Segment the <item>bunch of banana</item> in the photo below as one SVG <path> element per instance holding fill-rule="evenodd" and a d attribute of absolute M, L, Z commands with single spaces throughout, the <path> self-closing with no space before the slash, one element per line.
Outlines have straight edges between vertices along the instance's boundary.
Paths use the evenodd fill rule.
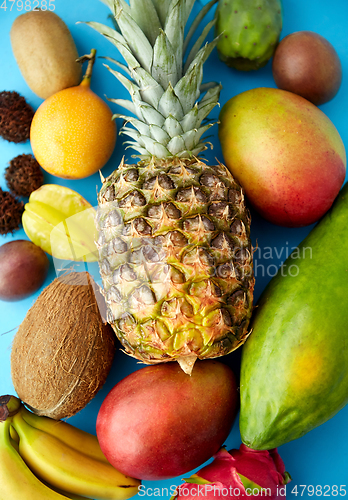
<path fill-rule="evenodd" d="M 0 401 L 0 500 L 59 500 L 70 499 L 121 500 L 130 498 L 138 493 L 140 481 L 123 475 L 110 465 L 102 453 L 96 437 L 66 423 L 35 415 L 27 410 L 15 396 L 1 396 Z"/>

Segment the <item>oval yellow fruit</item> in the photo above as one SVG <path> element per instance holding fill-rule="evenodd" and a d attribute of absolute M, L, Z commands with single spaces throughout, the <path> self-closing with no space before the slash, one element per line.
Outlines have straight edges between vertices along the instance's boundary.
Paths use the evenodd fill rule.
<path fill-rule="evenodd" d="M 35 156 L 42 168 L 51 174 L 62 178 L 73 179 L 80 179 L 90 176 L 103 167 L 110 157 L 114 149 L 116 141 L 116 126 L 112 118 L 112 112 L 108 105 L 90 89 L 91 66 L 80 85 L 63 90 L 55 94 L 42 103 L 36 112 L 31 125 L 30 136 L 31 145 Z"/>

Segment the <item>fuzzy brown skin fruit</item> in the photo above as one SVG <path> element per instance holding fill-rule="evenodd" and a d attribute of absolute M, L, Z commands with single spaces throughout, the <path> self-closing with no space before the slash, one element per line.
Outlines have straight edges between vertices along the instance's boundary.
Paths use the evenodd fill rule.
<path fill-rule="evenodd" d="M 300 95 L 315 104 L 319 105 L 329 101 L 336 95 L 340 87 L 342 79 L 342 69 L 340 60 L 335 49 L 328 40 L 316 33 L 309 31 L 299 31 L 286 36 L 279 44 L 274 55 L 272 66 L 273 77 L 277 85 L 280 89 L 286 90 Z"/>
<path fill-rule="evenodd" d="M 73 39 L 69 30 L 61 18 L 53 12 L 47 11 L 31 11 L 17 17 L 12 26 L 10 34 L 12 50 L 20 70 L 26 82 L 33 92 L 43 99 L 46 99 L 59 91 L 79 84 L 81 79 L 81 65 L 77 63 L 78 53 Z"/>
<path fill-rule="evenodd" d="M 46 279 L 49 267 L 49 261 L 45 253 L 37 246 L 31 242 L 26 240 L 17 240 L 3 244 L 0 248 L 0 300 L 9 301 L 17 301 L 29 296 L 39 289 Z"/>
<path fill-rule="evenodd" d="M 150 480 L 164 479 L 183 474 L 198 466 L 215 454 L 228 436 L 236 414 L 238 403 L 237 387 L 233 372 L 226 366 L 218 362 L 208 360 L 195 362 L 191 377 L 186 375 L 176 362 L 143 368 L 131 374 L 116 385 L 110 392 L 102 404 L 97 420 L 97 435 L 102 451 L 111 464 L 119 470 L 132 477 Z"/>
<path fill-rule="evenodd" d="M 275 224 L 290 227 L 306 226 L 318 220 L 331 206 L 345 178 L 346 166 L 346 155 L 343 143 L 335 127 L 326 115 L 310 102 L 295 94 L 282 90 L 270 88 L 257 88 L 244 92 L 229 100 L 222 109 L 220 116 L 219 136 L 226 165 L 242 186 L 249 200 L 264 218 Z"/>

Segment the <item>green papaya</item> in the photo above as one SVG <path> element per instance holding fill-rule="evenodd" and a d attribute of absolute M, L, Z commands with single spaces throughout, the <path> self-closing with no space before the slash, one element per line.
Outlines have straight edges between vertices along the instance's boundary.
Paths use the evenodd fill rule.
<path fill-rule="evenodd" d="M 217 44 L 217 48 L 220 59 L 228 65 L 237 69 L 246 71 L 259 69 L 265 65 L 272 56 L 277 46 L 282 28 L 282 7 L 281 0 L 219 0 L 216 12 L 216 23 L 215 27 L 216 35 L 221 35 Z"/>
<path fill-rule="evenodd" d="M 246 445 L 254 449 L 271 449 L 300 437 L 332 417 L 348 403 L 348 183 L 342 189 L 330 210 L 287 260 L 266 288 L 261 297 L 251 326 L 252 332 L 243 349 L 242 355 L 240 388 L 241 396 L 240 429 L 242 440 Z"/>

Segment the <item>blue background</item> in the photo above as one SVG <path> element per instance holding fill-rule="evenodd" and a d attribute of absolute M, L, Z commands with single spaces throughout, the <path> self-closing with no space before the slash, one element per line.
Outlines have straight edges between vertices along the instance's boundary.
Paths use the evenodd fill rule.
<path fill-rule="evenodd" d="M 296 498 L 291 491 L 295 485 L 348 485 L 347 443 L 348 439 L 348 406 L 331 420 L 300 439 L 282 446 L 279 451 L 293 480 L 288 487 L 288 498 Z M 343 81 L 340 91 L 334 99 L 321 107 L 336 126 L 345 144 L 348 144 L 347 116 L 348 98 L 348 42 L 347 38 L 348 18 L 348 0 L 284 0 L 284 21 L 282 37 L 297 30 L 312 30 L 324 36 L 335 46 L 343 66 Z M 117 49 L 87 26 L 76 22 L 92 20 L 107 23 L 108 8 L 97 0 L 54 0 L 55 11 L 67 24 L 74 38 L 80 55 L 87 53 L 95 46 L 98 56 L 105 55 L 118 58 Z M 7 11 L 0 0 L 0 36 L 1 48 L 0 71 L 0 90 L 16 90 L 25 97 L 35 110 L 42 101 L 31 92 L 21 75 L 11 50 L 9 32 L 15 17 L 24 12 L 19 11 L 20 4 L 14 3 L 10 12 L 11 2 L 7 1 Z M 206 64 L 205 81 L 216 79 L 223 84 L 220 101 L 222 105 L 231 97 L 243 91 L 260 86 L 275 87 L 270 64 L 257 72 L 241 73 L 226 67 L 214 51 Z M 14 393 L 10 375 L 10 360 L 11 344 L 17 328 L 40 292 L 20 302 L 0 302 L 0 394 Z M 108 391 L 123 377 L 142 366 L 118 350 L 112 370 L 104 387 L 87 407 L 68 421 L 94 434 L 96 417 L 100 406 Z M 262 251 L 265 247 L 277 248 L 279 252 L 284 248 L 282 257 L 302 240 L 312 228 L 288 229 L 271 225 L 253 212 L 252 233 L 253 244 L 258 244 Z M 95 65 L 92 88 L 100 96 L 127 98 L 126 93 L 119 83 L 102 65 L 102 60 L 98 59 Z M 45 182 L 68 186 L 82 194 L 92 205 L 96 205 L 96 192 L 101 185 L 98 173 L 84 180 L 68 181 L 45 174 Z M 30 143 L 16 144 L 6 142 L 0 138 L 0 186 L 6 190 L 3 172 L 11 159 L 20 154 L 31 152 Z M 105 177 L 115 169 L 124 153 L 130 162 L 130 151 L 126 152 L 120 135 L 113 156 L 103 170 Z M 223 160 L 215 126 L 211 131 L 211 139 L 215 148 L 204 155 L 212 163 Z M 237 420 L 226 444 L 229 449 L 241 445 Z M 271 277 L 263 275 L 260 266 L 256 278 L 255 300 Z M 181 483 L 179 477 L 166 481 L 144 483 L 147 488 L 162 488 Z M 238 374 L 240 355 L 238 351 L 222 359 Z M 27 239 L 24 230 L 18 230 L 12 235 L 0 236 L 0 244 L 17 239 Z M 273 249 L 273 260 L 258 259 L 257 264 L 263 264 L 266 268 L 271 264 L 280 265 L 284 259 L 278 259 Z M 44 286 L 48 284 L 57 276 L 51 259 L 50 272 Z M 216 119 L 219 112 L 217 108 L 210 115 Z M 111 104 L 113 111 L 120 112 L 116 105 Z M 168 498 L 164 491 L 159 497 Z M 27 0 L 27 7 L 35 4 Z M 303 488 L 298 487 L 298 498 Z M 307 499 L 308 491 L 301 496 Z M 149 495 L 156 492 L 148 490 Z M 269 270 L 274 273 L 274 266 Z"/>

